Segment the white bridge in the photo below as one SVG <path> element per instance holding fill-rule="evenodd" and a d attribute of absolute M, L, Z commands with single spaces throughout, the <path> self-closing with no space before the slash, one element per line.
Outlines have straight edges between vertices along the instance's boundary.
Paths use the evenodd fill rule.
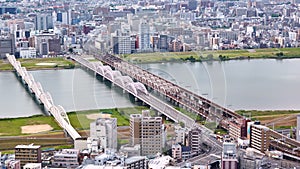
<path fill-rule="evenodd" d="M 143 84 L 139 82 L 135 82 L 128 76 L 123 76 L 120 71 L 114 70 L 112 70 L 110 66 L 104 65 L 100 62 L 89 62 L 89 61 L 78 56 L 73 56 L 73 55 L 69 57 L 74 60 L 83 66 L 89 69 L 95 73 L 100 75 L 111 82 L 134 96 L 150 106 L 154 109 L 158 111 L 166 116 L 176 122 L 183 122 L 187 128 L 191 128 L 195 126 L 196 125 L 195 120 L 187 116 L 181 112 L 177 110 L 171 106 L 153 96 L 153 95 L 149 94 L 146 88 Z"/>
<path fill-rule="evenodd" d="M 53 116 L 58 123 L 71 137 L 74 140 L 81 137 L 78 133 L 73 127 L 70 123 L 70 122 L 66 113 L 66 112 L 62 106 L 58 105 L 58 106 L 54 105 L 52 98 L 49 92 L 45 92 L 39 82 L 36 82 L 31 74 L 27 72 L 26 68 L 22 67 L 21 66 L 20 62 L 16 60 L 14 55 L 9 55 L 7 54 L 8 61 L 9 61 L 16 71 L 17 74 L 21 79 L 25 85 L 28 85 L 28 88 L 32 94 L 34 94 L 37 99 L 40 103 L 44 105 L 45 109 Z"/>

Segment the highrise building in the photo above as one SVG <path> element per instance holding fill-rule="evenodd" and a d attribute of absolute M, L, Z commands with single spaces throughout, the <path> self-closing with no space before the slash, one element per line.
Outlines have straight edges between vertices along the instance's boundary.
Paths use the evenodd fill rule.
<path fill-rule="evenodd" d="M 150 27 L 147 21 L 145 20 L 141 20 L 140 24 L 139 25 L 139 48 L 140 52 L 143 52 L 151 50 L 150 45 Z"/>
<path fill-rule="evenodd" d="M 117 149 L 117 119 L 115 118 L 99 118 L 94 122 L 90 123 L 90 137 L 99 139 L 101 147 L 107 149 Z"/>
<path fill-rule="evenodd" d="M 37 14 L 35 18 L 35 29 L 38 30 L 44 30 L 53 29 L 53 20 L 51 14 Z"/>
<path fill-rule="evenodd" d="M 0 38 L 0 59 L 5 57 L 6 55 L 6 53 L 8 53 L 12 55 L 16 54 L 15 53 L 15 41 L 13 37 L 14 36 L 8 36 L 10 37 L 6 37 Z"/>
<path fill-rule="evenodd" d="M 28 145 L 17 145 L 15 148 L 15 158 L 16 160 L 20 160 L 21 166 L 22 168 L 25 164 L 30 163 L 41 163 L 41 151 L 40 146 L 36 146 L 32 144 Z"/>
<path fill-rule="evenodd" d="M 131 144 L 133 145 L 140 144 L 141 134 L 141 123 L 142 115 L 140 114 L 131 114 L 130 117 L 130 126 L 131 140 Z"/>
<path fill-rule="evenodd" d="M 251 147 L 262 152 L 264 152 L 268 150 L 269 146 L 269 131 L 270 129 L 268 127 L 260 125 L 251 125 L 250 128 L 251 133 L 250 134 L 250 147 Z"/>
<path fill-rule="evenodd" d="M 153 155 L 159 153 L 161 153 L 162 149 L 162 118 L 160 117 L 143 117 L 141 124 L 141 149 L 142 155 Z"/>
<path fill-rule="evenodd" d="M 163 144 L 162 143 L 162 118 L 160 117 L 150 117 L 149 112 L 150 111 L 144 111 L 143 110 L 142 115 L 136 114 L 132 114 L 130 117 L 130 126 L 132 140 L 131 141 L 132 145 L 139 144 L 141 145 L 141 154 L 144 155 L 154 155 L 158 153 L 161 153 Z"/>
<path fill-rule="evenodd" d="M 200 153 L 201 149 L 202 139 L 201 135 L 202 133 L 200 128 L 193 128 L 189 131 L 188 136 L 188 146 L 191 147 L 191 153 L 194 155 L 196 155 Z"/>
<path fill-rule="evenodd" d="M 112 37 L 112 43 L 113 47 L 112 45 L 113 53 L 116 54 L 128 54 L 132 53 L 132 41 L 133 41 L 131 37 L 132 36 L 126 35 L 118 34 Z"/>

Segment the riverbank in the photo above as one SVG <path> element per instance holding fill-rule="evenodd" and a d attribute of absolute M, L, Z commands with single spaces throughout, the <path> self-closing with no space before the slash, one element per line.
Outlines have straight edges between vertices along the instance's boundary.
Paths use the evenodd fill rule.
<path fill-rule="evenodd" d="M 149 63 L 172 62 L 177 62 L 188 61 L 192 62 L 211 61 L 221 61 L 232 60 L 255 59 L 283 59 L 300 58 L 300 48 L 268 48 L 264 49 L 259 49 L 237 50 L 228 50 L 206 51 L 200 51 L 178 52 L 166 52 L 144 53 L 138 53 L 127 55 L 122 55 L 121 57 L 126 60 L 130 62 L 137 63 Z"/>
<path fill-rule="evenodd" d="M 296 127 L 297 123 L 296 115 L 300 114 L 300 110 L 267 110 L 263 111 L 253 110 L 246 110 L 248 111 L 243 110 L 239 110 L 235 112 L 246 117 L 251 118 L 252 122 L 253 121 L 257 120 L 261 122 L 261 124 L 266 125 L 271 128 L 273 128 L 273 123 L 275 129 L 289 129 L 292 127 Z"/>
<path fill-rule="evenodd" d="M 25 67 L 28 70 L 34 70 L 53 69 L 67 69 L 74 68 L 75 66 L 75 62 L 66 59 L 61 57 L 57 57 L 53 58 L 41 58 L 23 59 L 16 59 L 21 62 L 21 66 Z M 0 60 L 0 71 L 12 71 L 13 69 L 13 68 L 7 60 Z"/>
<path fill-rule="evenodd" d="M 53 116 L 35 115 L 35 116 L 15 118 L 10 118 L 0 119 L 0 149 L 2 153 L 11 153 L 15 146 L 19 144 L 29 144 L 33 143 L 41 146 L 45 149 L 50 147 L 59 148 L 63 147 L 67 147 L 71 148 L 73 146 L 73 142 L 70 138 L 66 138 L 62 128 L 57 124 Z M 100 117 L 108 117 L 117 118 L 117 126 L 124 132 L 123 126 L 129 126 L 129 122 L 130 114 L 141 114 L 142 110 L 147 110 L 150 108 L 143 106 L 135 106 L 137 107 L 123 108 L 105 109 L 95 110 L 91 110 L 72 112 L 67 113 L 71 124 L 78 131 L 82 137 L 86 137 L 89 135 L 90 123 L 94 121 Z M 41 132 L 35 132 L 41 130 L 41 127 L 36 126 L 49 126 L 52 128 Z M 27 132 L 23 133 L 23 126 L 31 127 L 30 131 L 33 133 Z M 155 111 L 151 110 L 151 114 L 154 115 Z M 125 131 L 125 134 L 129 128 Z"/>
<path fill-rule="evenodd" d="M 58 131 L 62 131 L 62 129 L 56 122 L 53 116 L 35 115 L 30 117 L 10 118 L 6 118 L 0 119 L 0 136 L 16 136 L 25 135 L 38 134 Z M 136 106 L 138 107 L 126 108 L 103 109 L 97 110 L 90 110 L 74 112 L 69 112 L 68 115 L 70 122 L 75 129 L 79 131 L 82 130 L 86 130 L 90 128 L 90 123 L 94 121 L 103 115 L 118 119 L 117 124 L 119 126 L 129 126 L 129 120 L 130 114 L 140 114 L 142 110 L 148 109 L 147 107 L 141 106 Z M 29 128 L 36 128 L 36 126 L 42 126 L 40 125 L 46 126 L 50 126 L 43 131 L 37 132 L 41 130 L 34 130 Z M 27 127 L 27 131 L 28 132 L 24 132 L 24 126 Z M 155 113 L 152 110 L 151 113 Z M 23 132 L 21 131 L 23 127 Z M 33 131 L 29 132 L 28 131 Z"/>

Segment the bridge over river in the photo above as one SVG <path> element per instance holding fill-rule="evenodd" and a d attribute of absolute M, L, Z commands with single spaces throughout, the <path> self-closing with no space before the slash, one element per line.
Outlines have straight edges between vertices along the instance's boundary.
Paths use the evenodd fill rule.
<path fill-rule="evenodd" d="M 20 62 L 15 59 L 15 56 L 11 55 L 7 55 L 7 58 L 9 62 L 13 67 L 15 69 L 16 73 L 21 80 L 24 84 L 35 97 L 40 104 L 44 105 L 44 107 L 55 119 L 58 123 L 70 136 L 73 140 L 75 140 L 82 137 L 78 134 L 78 133 L 73 127 L 70 123 L 70 122 L 66 113 L 66 112 L 62 106 L 58 105 L 54 105 L 52 98 L 49 92 L 44 91 L 40 83 L 35 81 L 32 75 L 25 68 L 21 66 Z"/>

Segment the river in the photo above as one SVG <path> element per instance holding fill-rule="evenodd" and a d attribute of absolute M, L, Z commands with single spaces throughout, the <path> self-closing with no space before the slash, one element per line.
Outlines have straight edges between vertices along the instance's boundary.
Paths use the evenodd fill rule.
<path fill-rule="evenodd" d="M 210 63 L 206 62 L 202 63 L 167 63 L 141 64 L 140 66 L 177 84 L 214 101 L 221 105 L 234 110 L 243 109 L 250 110 L 254 109 L 263 110 L 300 110 L 300 59 L 281 60 L 263 59 L 258 60 L 238 60 L 222 62 L 215 61 Z M 61 105 L 68 111 L 121 107 L 130 107 L 134 105 L 128 100 L 128 96 L 119 91 L 109 87 L 102 82 L 96 79 L 92 74 L 80 69 L 74 69 L 72 70 L 45 70 L 31 71 L 34 78 L 42 84 L 43 88 L 51 93 L 55 104 Z M 26 116 L 43 113 L 12 72 L 0 72 L 0 118 Z"/>

